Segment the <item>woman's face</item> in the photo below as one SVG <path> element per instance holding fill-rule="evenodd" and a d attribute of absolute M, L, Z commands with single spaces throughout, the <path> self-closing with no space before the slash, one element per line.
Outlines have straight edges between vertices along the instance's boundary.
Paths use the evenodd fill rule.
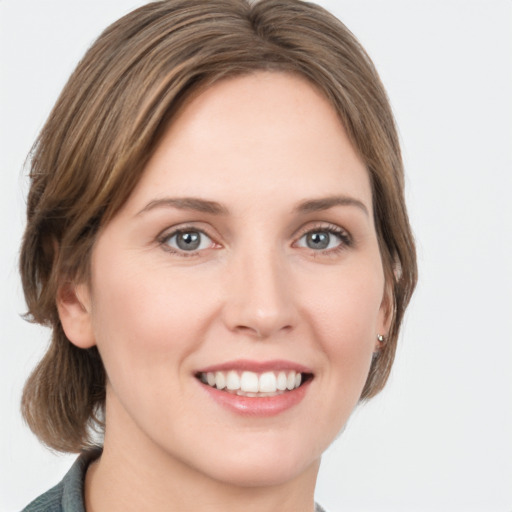
<path fill-rule="evenodd" d="M 385 282 L 373 220 L 370 179 L 330 104 L 304 79 L 284 73 L 263 72 L 219 82 L 188 103 L 171 125 L 125 206 L 101 232 L 93 252 L 90 285 L 75 288 L 88 325 L 74 341 L 83 346 L 97 344 L 108 375 L 106 447 L 111 442 L 219 481 L 248 485 L 277 484 L 317 469 L 321 455 L 345 424 L 359 397 L 368 374 L 377 334 L 386 331 Z"/>

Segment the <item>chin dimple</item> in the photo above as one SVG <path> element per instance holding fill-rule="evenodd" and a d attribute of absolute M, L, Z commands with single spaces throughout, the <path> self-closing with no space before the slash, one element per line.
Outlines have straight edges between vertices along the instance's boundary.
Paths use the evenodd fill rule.
<path fill-rule="evenodd" d="M 248 371 L 229 370 L 230 371 L 202 372 L 196 375 L 203 383 L 211 387 L 242 396 L 274 396 L 298 388 L 304 380 L 303 374 L 294 370 L 286 371 L 270 371 L 259 373 Z"/>

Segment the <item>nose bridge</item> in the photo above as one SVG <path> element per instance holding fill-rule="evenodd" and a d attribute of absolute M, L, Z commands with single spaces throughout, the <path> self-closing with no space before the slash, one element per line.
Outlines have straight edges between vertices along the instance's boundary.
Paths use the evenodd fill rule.
<path fill-rule="evenodd" d="M 295 323 L 294 306 L 291 295 L 289 274 L 284 256 L 277 247 L 273 247 L 268 243 L 250 244 L 234 256 L 227 281 L 229 289 L 225 317 L 230 329 L 240 331 L 261 338 L 268 337 L 281 331 L 291 329 Z"/>

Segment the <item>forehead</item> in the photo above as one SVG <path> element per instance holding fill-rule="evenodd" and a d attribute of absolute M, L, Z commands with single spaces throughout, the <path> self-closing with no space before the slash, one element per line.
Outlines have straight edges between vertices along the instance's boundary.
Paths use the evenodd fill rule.
<path fill-rule="evenodd" d="M 276 199 L 295 196 L 298 201 L 305 194 L 324 196 L 340 193 L 356 195 L 371 208 L 371 198 L 369 178 L 364 164 L 351 144 L 335 110 L 322 94 L 307 80 L 297 75 L 280 72 L 257 72 L 252 74 L 220 81 L 190 98 L 182 107 L 171 123 L 154 153 L 128 203 L 139 203 L 151 196 L 155 198 L 164 194 L 210 197 L 236 191 L 242 201 L 257 200 L 274 194 Z"/>

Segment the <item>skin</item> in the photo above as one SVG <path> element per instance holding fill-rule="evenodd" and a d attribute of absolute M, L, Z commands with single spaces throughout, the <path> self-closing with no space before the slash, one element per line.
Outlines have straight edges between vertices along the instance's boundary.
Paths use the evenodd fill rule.
<path fill-rule="evenodd" d="M 67 337 L 79 347 L 98 346 L 108 375 L 104 455 L 86 473 L 86 505 L 88 512 L 127 510 L 180 510 L 312 511 L 314 488 L 321 455 L 335 438 L 358 402 L 377 345 L 376 334 L 386 332 L 389 320 L 384 276 L 373 219 L 369 176 L 331 105 L 305 79 L 285 73 L 262 72 L 219 82 L 189 102 L 172 123 L 127 203 L 100 233 L 93 251 L 90 282 L 63 285 L 57 303 Z M 200 368 L 242 358 L 257 361 L 283 359 L 310 367 L 314 375 L 303 401 L 282 413 L 271 417 L 246 417 L 226 409 L 210 398 L 194 375 Z M 164 198 L 192 198 L 218 202 L 225 211 L 219 214 L 157 203 Z M 199 250 L 184 253 L 170 236 L 176 227 L 205 232 Z M 324 209 L 297 209 L 302 202 L 337 196 L 346 200 Z M 328 250 L 309 246 L 308 231 L 329 237 Z M 342 234 L 327 233 L 332 227 Z"/>

